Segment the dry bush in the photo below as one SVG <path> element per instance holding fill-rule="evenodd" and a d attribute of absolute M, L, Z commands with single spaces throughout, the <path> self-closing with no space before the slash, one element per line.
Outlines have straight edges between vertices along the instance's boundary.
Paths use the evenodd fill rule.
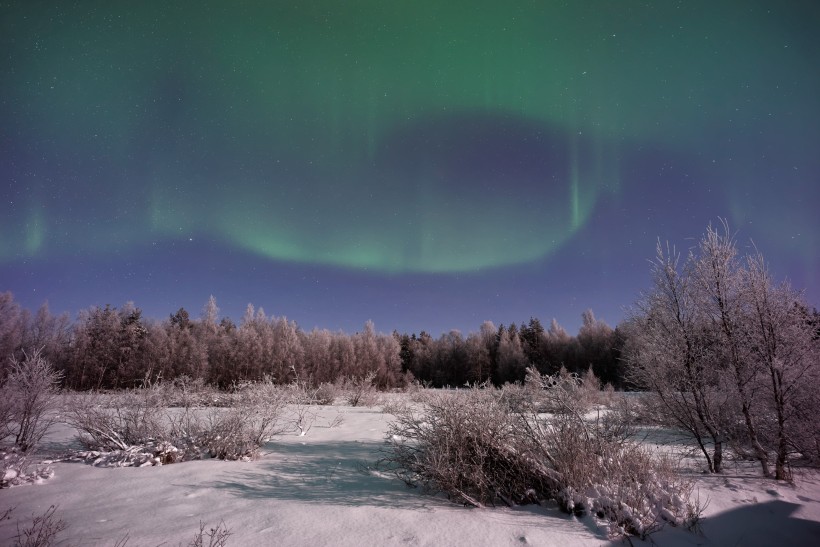
<path fill-rule="evenodd" d="M 529 453 L 548 462 L 550 466 L 558 472 L 560 485 L 555 498 L 562 510 L 577 514 L 591 513 L 610 522 L 614 535 L 628 534 L 644 538 L 667 523 L 675 525 L 688 525 L 702 510 L 690 502 L 691 483 L 681 477 L 671 459 L 654 454 L 650 449 L 630 440 L 631 428 L 614 420 L 599 419 L 591 422 L 577 420 L 573 415 L 564 414 L 547 417 L 522 417 L 522 423 L 529 446 Z"/>
<path fill-rule="evenodd" d="M 410 402 L 419 403 L 425 403 L 439 391 L 431 387 L 430 382 L 421 383 L 416 380 L 407 390 Z"/>
<path fill-rule="evenodd" d="M 161 384 L 163 388 L 168 390 L 167 394 L 168 406 L 173 407 L 186 407 L 184 408 L 223 406 L 229 404 L 229 396 L 215 387 L 206 384 L 203 378 L 192 378 L 186 375 L 183 375 L 174 379 L 172 384 Z"/>
<path fill-rule="evenodd" d="M 207 415 L 206 422 L 196 443 L 206 448 L 211 457 L 228 460 L 249 459 L 256 457 L 259 449 L 274 436 L 284 431 L 283 414 L 289 399 L 287 391 L 269 382 L 261 382 L 242 385 L 237 393 L 232 407 L 224 410 L 214 410 Z"/>
<path fill-rule="evenodd" d="M 57 506 L 51 505 L 43 515 L 33 515 L 31 524 L 21 529 L 19 521 L 17 525 L 17 534 L 14 538 L 14 547 L 47 547 L 54 544 L 59 533 L 66 529 L 68 525 L 60 518 L 55 515 Z"/>
<path fill-rule="evenodd" d="M 344 398 L 348 405 L 355 407 L 360 406 L 372 407 L 380 404 L 380 398 L 378 393 L 374 384 L 377 374 L 374 370 L 362 377 L 356 376 L 346 379 L 343 385 Z"/>
<path fill-rule="evenodd" d="M 533 394 L 534 402 L 539 412 L 547 412 L 561 414 L 571 414 L 580 418 L 588 412 L 598 401 L 600 397 L 600 384 L 595 376 L 589 371 L 586 381 L 574 373 L 570 373 L 562 366 L 560 371 L 552 375 L 541 374 L 535 368 L 527 368 L 525 384 Z"/>
<path fill-rule="evenodd" d="M 687 524 L 698 512 L 689 502 L 689 485 L 676 474 L 669 460 L 660 459 L 627 438 L 627 431 L 603 420 L 588 422 L 562 391 L 558 393 L 559 408 L 565 411 L 551 415 L 542 415 L 532 412 L 512 412 L 503 394 L 491 389 L 475 388 L 455 395 L 432 396 L 420 411 L 408 407 L 396 413 L 396 421 L 389 424 L 387 444 L 381 466 L 392 471 L 408 485 L 419 486 L 430 492 L 444 492 L 452 501 L 477 506 L 501 502 L 509 505 L 556 500 L 562 510 L 578 514 L 591 513 L 612 523 L 613 533 L 645 537 L 664 523 Z"/>
<path fill-rule="evenodd" d="M 313 396 L 313 403 L 319 405 L 333 405 L 338 394 L 339 390 L 337 385 L 329 382 L 323 382 L 315 390 Z"/>
<path fill-rule="evenodd" d="M 267 382 L 240 385 L 231 398 L 232 406 L 228 408 L 210 408 L 206 413 L 194 407 L 184 406 L 180 412 L 169 413 L 167 408 L 169 391 L 158 386 L 130 390 L 113 394 L 87 393 L 76 394 L 72 399 L 67 414 L 67 422 L 78 430 L 80 442 L 94 452 L 80 455 L 96 464 L 110 464 L 112 460 L 105 454 L 113 452 L 122 453 L 115 465 L 152 465 L 199 459 L 204 456 L 232 460 L 253 458 L 260 447 L 272 437 L 282 431 L 282 415 L 288 400 L 286 391 Z"/>
<path fill-rule="evenodd" d="M 317 418 L 317 413 L 311 408 L 315 405 L 333 404 L 336 394 L 336 385 L 324 383 L 317 387 L 313 387 L 309 383 L 300 381 L 294 366 L 292 368 L 297 379 L 289 385 L 289 400 L 290 404 L 289 411 L 292 421 L 300 436 L 306 435 L 313 425 Z"/>
<path fill-rule="evenodd" d="M 384 414 L 396 415 L 406 411 L 411 404 L 405 397 L 385 397 L 382 402 L 381 407 Z"/>
<path fill-rule="evenodd" d="M 525 412 L 539 412 L 544 410 L 543 405 L 544 398 L 541 392 L 541 387 L 532 382 L 528 381 L 523 384 L 518 383 L 510 384 L 505 384 L 501 390 L 501 402 L 507 407 L 509 411 L 516 413 Z"/>
<path fill-rule="evenodd" d="M 0 442 L 13 435 L 16 425 L 14 418 L 15 412 L 16 398 L 5 388 L 5 384 L 0 384 Z"/>
<path fill-rule="evenodd" d="M 10 359 L 10 371 L 0 390 L 0 421 L 0 434 L 4 440 L 7 436 L 13 436 L 15 445 L 24 452 L 33 451 L 56 420 L 55 412 L 59 406 L 59 384 L 62 374 L 54 370 L 50 363 L 42 357 L 40 350 L 35 350 L 31 354 L 23 353 L 23 360 L 18 360 L 14 355 Z"/>
<path fill-rule="evenodd" d="M 204 523 L 200 522 L 199 530 L 192 542 L 188 544 L 188 547 L 224 547 L 227 543 L 228 538 L 233 534 L 222 520 L 216 527 L 211 527 L 206 531 Z"/>
<path fill-rule="evenodd" d="M 165 417 L 166 400 L 164 391 L 156 387 L 131 389 L 116 393 L 106 394 L 95 392 L 76 393 L 69 400 L 66 413 L 66 422 L 78 430 L 78 440 L 88 449 L 101 451 L 126 450 L 152 440 L 168 439 L 169 433 Z"/>
<path fill-rule="evenodd" d="M 291 402 L 295 404 L 310 405 L 319 405 L 328 406 L 333 405 L 340 391 L 339 386 L 328 382 L 324 382 L 319 385 L 314 387 L 308 384 L 297 381 L 289 385 L 291 392 Z"/>
<path fill-rule="evenodd" d="M 508 411 L 493 390 L 472 389 L 455 396 L 448 393 L 441 393 L 430 397 L 423 410 L 415 410 L 409 407 L 396 410 L 396 420 L 388 425 L 388 446 L 380 465 L 391 470 L 408 485 L 419 486 L 432 493 L 444 492 L 452 501 L 477 506 L 500 501 L 510 504 L 527 502 L 532 489 L 548 490 L 557 484 L 549 469 L 527 464 L 527 457 L 516 449 L 520 442 L 516 415 Z"/>

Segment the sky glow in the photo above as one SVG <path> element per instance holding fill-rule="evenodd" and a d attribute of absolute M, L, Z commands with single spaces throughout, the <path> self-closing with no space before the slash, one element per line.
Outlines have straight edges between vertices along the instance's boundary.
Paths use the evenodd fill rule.
<path fill-rule="evenodd" d="M 103 2 L 13 2 L 0 5 L 0 180 L 5 188 L 0 206 L 0 287 L 31 308 L 48 299 L 57 312 L 132 300 L 150 315 L 162 318 L 182 305 L 195 312 L 214 293 L 225 313 L 237 318 L 248 301 L 303 325 L 356 330 L 369 318 L 382 330 L 476 330 L 483 319 L 504 322 L 556 317 L 571 328 L 589 306 L 613 325 L 648 282 L 647 263 L 658 237 L 685 247 L 719 217 L 727 218 L 744 246 L 750 239 L 766 254 L 778 279 L 787 276 L 817 304 L 820 268 L 820 153 L 819 9 L 811 3 L 731 2 L 574 2 L 567 6 L 554 2 L 228 2 L 141 2 L 124 6 Z"/>

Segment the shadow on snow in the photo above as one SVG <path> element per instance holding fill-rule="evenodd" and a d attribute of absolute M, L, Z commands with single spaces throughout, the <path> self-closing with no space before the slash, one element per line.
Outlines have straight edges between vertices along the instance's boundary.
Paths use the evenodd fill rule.
<path fill-rule="evenodd" d="M 421 491 L 409 488 L 401 481 L 391 474 L 374 470 L 373 463 L 378 460 L 384 443 L 343 441 L 343 442 L 277 444 L 257 463 L 253 471 L 238 472 L 213 483 L 205 483 L 204 486 L 227 490 L 241 497 L 264 499 L 268 498 L 354 506 L 367 505 L 418 509 L 448 503 L 440 498 L 419 495 Z"/>

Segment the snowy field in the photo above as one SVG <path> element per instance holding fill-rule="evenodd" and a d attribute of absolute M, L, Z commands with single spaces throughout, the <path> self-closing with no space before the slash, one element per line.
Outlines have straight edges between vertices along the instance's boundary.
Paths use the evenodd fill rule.
<path fill-rule="evenodd" d="M 267 445 L 258 459 L 251 462 L 207 460 L 145 468 L 102 468 L 76 462 L 54 462 L 54 477 L 40 484 L 0 490 L 0 512 L 14 506 L 10 520 L 0 523 L 0 545 L 13 545 L 18 523 L 25 525 L 53 505 L 68 527 L 60 535 L 58 545 L 85 546 L 113 546 L 128 536 L 127 546 L 188 545 L 203 522 L 209 528 L 223 521 L 231 532 L 228 546 L 279 545 L 289 546 L 482 545 L 529 545 L 594 546 L 623 543 L 608 539 L 605 528 L 590 517 L 577 518 L 563 514 L 555 507 L 526 506 L 479 509 L 462 507 L 406 487 L 400 480 L 373 470 L 391 416 L 378 408 L 338 406 L 310 407 L 317 414 L 313 427 L 303 436 L 288 432 Z M 730 462 L 724 474 L 713 476 L 695 474 L 696 491 L 708 504 L 699 534 L 668 527 L 651 537 L 660 546 L 691 546 L 820 545 L 820 474 L 799 471 L 796 486 L 759 478 L 755 469 Z M 41 456 L 55 456 L 77 447 L 74 430 L 61 424 L 48 435 Z M 341 424 L 328 427 L 341 414 Z"/>

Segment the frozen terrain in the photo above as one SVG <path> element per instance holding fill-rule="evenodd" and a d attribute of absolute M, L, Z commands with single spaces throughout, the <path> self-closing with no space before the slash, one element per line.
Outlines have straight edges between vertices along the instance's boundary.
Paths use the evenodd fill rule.
<path fill-rule="evenodd" d="M 528 506 L 515 508 L 471 509 L 407 488 L 401 481 L 373 470 L 372 463 L 377 460 L 390 415 L 378 408 L 314 407 L 318 417 L 305 436 L 288 432 L 267 445 L 259 458 L 253 462 L 207 460 L 147 468 L 102 468 L 74 462 L 54 462 L 55 477 L 40 484 L 0 490 L 0 512 L 13 505 L 12 518 L 0 524 L 0 545 L 13 544 L 18 519 L 22 526 L 54 504 L 68 528 L 60 534 L 61 545 L 84 546 L 99 545 L 112 546 L 128 535 L 127 546 L 189 544 L 201 522 L 213 527 L 223 520 L 232 533 L 227 545 L 349 546 L 418 545 L 557 545 L 568 546 L 605 545 L 612 542 L 592 517 L 576 518 L 563 514 L 553 507 Z M 820 545 L 820 474 L 801 471 L 795 486 L 760 478 L 754 469 L 730 463 L 721 476 L 696 475 L 695 479 L 701 500 L 709 499 L 700 534 L 668 527 L 651 538 L 660 546 L 787 545 Z M 41 453 L 45 456 L 63 453 L 74 446 L 74 430 L 61 425 L 50 434 Z M 344 417 L 341 425 L 327 427 L 340 413 Z"/>

